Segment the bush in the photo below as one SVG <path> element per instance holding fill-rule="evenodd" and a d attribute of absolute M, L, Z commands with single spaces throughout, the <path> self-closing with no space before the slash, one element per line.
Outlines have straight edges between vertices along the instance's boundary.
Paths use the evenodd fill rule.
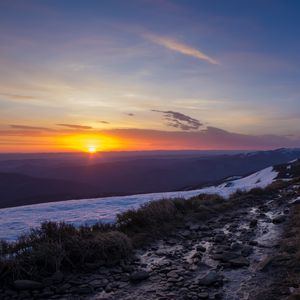
<path fill-rule="evenodd" d="M 122 229 L 127 229 L 140 231 L 145 229 L 150 231 L 152 229 L 160 226 L 164 223 L 166 223 L 179 217 L 180 216 L 180 212 L 177 208 L 173 200 L 163 200 L 165 199 L 146 203 L 137 209 L 132 209 L 125 212 L 117 215 L 117 226 Z"/>
<path fill-rule="evenodd" d="M 30 233 L 19 238 L 17 242 L 12 244 L 1 242 L 0 271 L 0 275 L 1 281 L 7 280 L 11 281 L 16 278 L 37 279 L 41 277 L 50 275 L 59 270 L 65 271 L 78 270 L 84 270 L 89 263 L 108 264 L 119 261 L 129 256 L 132 250 L 131 240 L 123 233 L 116 231 L 109 231 L 111 226 L 100 226 L 75 228 L 73 225 L 62 223 L 44 222 L 39 229 L 31 230 Z"/>

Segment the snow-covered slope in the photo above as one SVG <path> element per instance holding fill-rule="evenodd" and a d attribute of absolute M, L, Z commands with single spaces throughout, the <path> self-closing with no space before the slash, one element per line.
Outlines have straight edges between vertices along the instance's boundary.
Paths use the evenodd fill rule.
<path fill-rule="evenodd" d="M 71 222 L 76 225 L 85 224 L 92 224 L 98 221 L 107 222 L 112 222 L 117 214 L 131 208 L 136 208 L 147 202 L 157 200 L 164 198 L 175 198 L 179 197 L 187 199 L 200 194 L 218 194 L 226 198 L 238 190 L 248 191 L 256 187 L 263 188 L 272 183 L 278 174 L 272 167 L 270 167 L 246 177 L 236 180 L 226 182 L 218 186 L 213 186 L 196 190 L 159 193 L 145 194 L 126 196 L 102 198 L 63 201 L 16 207 L 12 208 L 0 209 L 0 239 L 13 240 L 22 233 L 28 231 L 30 227 L 37 227 L 41 222 L 46 220 Z"/>

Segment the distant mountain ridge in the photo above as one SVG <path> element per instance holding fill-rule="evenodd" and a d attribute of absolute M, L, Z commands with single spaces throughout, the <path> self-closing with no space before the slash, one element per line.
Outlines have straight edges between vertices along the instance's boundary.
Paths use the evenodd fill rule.
<path fill-rule="evenodd" d="M 244 176 L 270 166 L 288 162 L 294 159 L 300 158 L 300 149 L 276 149 L 278 150 L 248 152 L 228 154 L 201 155 L 196 153 L 187 154 L 178 152 L 174 155 L 155 155 L 151 153 L 136 157 L 132 156 L 128 159 L 124 158 L 113 159 L 108 161 L 75 159 L 51 158 L 51 154 L 47 159 L 39 158 L 21 159 L 16 162 L 1 160 L 0 167 L 0 207 L 6 207 L 73 199 L 135 194 L 173 191 L 197 188 L 218 183 L 231 176 Z"/>

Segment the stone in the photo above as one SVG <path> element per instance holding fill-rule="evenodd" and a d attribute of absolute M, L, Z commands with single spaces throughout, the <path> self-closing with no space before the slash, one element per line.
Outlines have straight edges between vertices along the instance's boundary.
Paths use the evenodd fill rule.
<path fill-rule="evenodd" d="M 225 238 L 226 240 L 226 235 L 222 233 L 219 233 L 215 235 L 214 240 L 216 243 L 220 243 L 224 241 Z"/>
<path fill-rule="evenodd" d="M 258 222 L 256 219 L 254 219 L 250 221 L 249 227 L 252 228 L 256 227 Z"/>
<path fill-rule="evenodd" d="M 166 274 L 168 276 L 166 277 L 174 278 L 178 278 L 179 276 L 177 271 L 175 270 L 173 270 L 171 271 Z"/>
<path fill-rule="evenodd" d="M 274 256 L 269 256 L 265 258 L 256 265 L 255 270 L 256 271 L 264 271 L 269 267 L 272 262 L 274 258 Z"/>
<path fill-rule="evenodd" d="M 133 273 L 130 276 L 130 281 L 135 282 L 139 282 L 145 280 L 149 278 L 149 273 L 146 271 L 137 271 Z"/>
<path fill-rule="evenodd" d="M 56 283 L 60 283 L 64 280 L 64 276 L 62 272 L 58 271 L 54 273 L 51 277 L 52 282 L 56 284 Z"/>
<path fill-rule="evenodd" d="M 223 276 L 214 271 L 211 271 L 202 277 L 198 279 L 198 283 L 199 285 L 208 286 L 212 285 L 219 282 L 223 282 Z"/>
<path fill-rule="evenodd" d="M 19 290 L 28 290 L 41 289 L 43 287 L 42 283 L 36 281 L 28 280 L 15 280 L 14 283 L 14 287 Z"/>
<path fill-rule="evenodd" d="M 229 262 L 229 261 L 239 257 L 240 255 L 239 253 L 231 251 L 225 251 L 220 254 L 216 255 L 213 256 L 214 259 L 219 260 L 223 262 Z"/>
<path fill-rule="evenodd" d="M 189 230 L 194 231 L 198 231 L 200 229 L 200 225 L 196 224 L 193 224 L 189 225 Z"/>
<path fill-rule="evenodd" d="M 183 237 L 186 238 L 191 236 L 191 232 L 188 230 L 184 230 L 186 231 L 183 231 L 179 234 Z"/>
<path fill-rule="evenodd" d="M 76 292 L 81 295 L 84 295 L 93 293 L 94 289 L 91 286 L 87 285 L 81 285 L 83 286 L 79 286 L 76 288 Z"/>
<path fill-rule="evenodd" d="M 241 256 L 241 257 L 236 258 L 231 260 L 229 260 L 230 265 L 233 267 L 240 267 L 249 266 L 249 262 L 246 258 Z"/>
<path fill-rule="evenodd" d="M 204 246 L 200 245 L 199 245 L 196 247 L 197 251 L 204 252 L 206 252 L 206 248 Z"/>
<path fill-rule="evenodd" d="M 105 280 L 96 279 L 89 282 L 89 284 L 94 288 L 103 288 L 109 283 L 104 281 Z"/>
<path fill-rule="evenodd" d="M 275 224 L 279 224 L 283 223 L 286 219 L 286 216 L 282 215 L 279 216 L 274 218 L 273 217 L 272 222 Z"/>
<path fill-rule="evenodd" d="M 246 257 L 250 255 L 253 251 L 253 248 L 250 246 L 246 246 L 242 248 L 241 253 L 242 255 Z"/>
<path fill-rule="evenodd" d="M 250 240 L 252 241 L 249 241 L 249 245 L 253 246 L 257 246 L 258 244 L 258 242 L 254 240 Z"/>
<path fill-rule="evenodd" d="M 201 292 L 203 293 L 199 293 L 198 296 L 199 299 L 208 299 L 209 298 L 209 294 L 206 292 Z"/>

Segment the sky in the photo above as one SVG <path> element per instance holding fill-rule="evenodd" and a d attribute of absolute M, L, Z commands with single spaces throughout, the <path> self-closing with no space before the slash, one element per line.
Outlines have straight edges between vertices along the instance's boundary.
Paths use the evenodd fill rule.
<path fill-rule="evenodd" d="M 120 150 L 193 149 L 269 149 L 283 147 L 300 147 L 300 2 L 289 0 L 282 1 L 272 0 L 245 1 L 159 0 L 0 0 L 0 152 L 26 152 L 89 151 L 91 147 L 100 151 Z"/>

